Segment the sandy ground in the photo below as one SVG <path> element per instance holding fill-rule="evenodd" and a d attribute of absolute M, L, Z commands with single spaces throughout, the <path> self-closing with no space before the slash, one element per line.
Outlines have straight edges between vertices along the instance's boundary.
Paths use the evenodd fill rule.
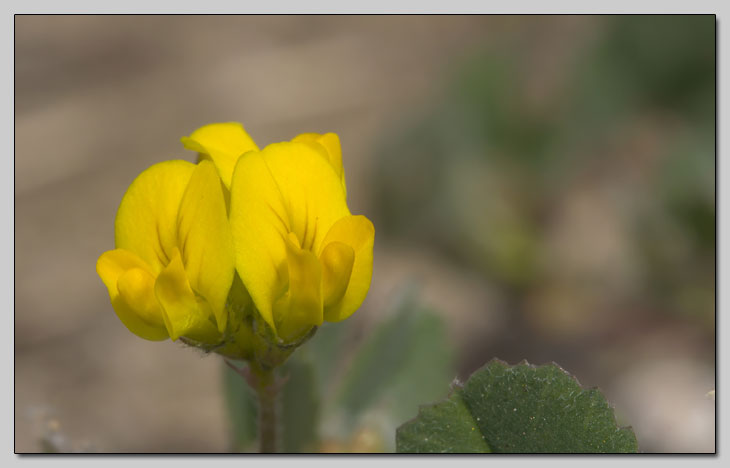
<path fill-rule="evenodd" d="M 110 452 L 226 452 L 228 427 L 220 391 L 221 360 L 205 357 L 170 342 L 149 343 L 129 333 L 116 318 L 94 266 L 99 254 L 112 248 L 115 210 L 128 184 L 143 169 L 161 160 L 193 157 L 178 140 L 206 122 L 235 120 L 243 123 L 259 145 L 284 140 L 304 131 L 335 131 L 342 139 L 351 211 L 368 213 L 373 141 L 402 116 L 415 113 L 432 98 L 451 65 L 512 23 L 485 17 L 126 17 L 16 16 L 15 111 L 15 452 L 41 451 L 40 436 L 57 428 L 66 440 L 57 442 L 70 449 Z M 714 369 L 699 366 L 689 357 L 660 353 L 665 365 L 644 370 L 641 358 L 606 388 L 628 414 L 642 441 L 652 450 L 711 451 L 714 446 L 714 403 L 703 395 L 714 387 Z M 373 287 L 359 315 L 364 327 L 372 323 L 400 282 L 416 274 L 426 281 L 427 298 L 453 319 L 450 332 L 463 351 L 499 333 L 504 321 L 479 279 L 451 268 L 435 255 L 379 244 Z M 651 392 L 687 370 L 697 373 L 694 383 L 658 400 Z M 650 356 L 654 347 L 636 347 L 637 356 Z M 556 30 L 573 20 L 562 20 L 544 23 Z M 656 339 L 674 340 L 671 330 Z"/>

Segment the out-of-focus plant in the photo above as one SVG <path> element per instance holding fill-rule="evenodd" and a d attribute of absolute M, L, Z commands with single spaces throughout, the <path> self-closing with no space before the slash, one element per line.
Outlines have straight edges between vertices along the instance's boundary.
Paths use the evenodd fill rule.
<path fill-rule="evenodd" d="M 419 403 L 443 396 L 451 374 L 452 357 L 441 319 L 409 298 L 361 344 L 355 355 L 345 360 L 340 351 L 344 334 L 335 327 L 323 327 L 324 322 L 339 322 L 349 317 L 362 303 L 368 291 L 373 269 L 374 226 L 365 216 L 351 216 L 346 203 L 346 186 L 339 140 L 335 134 L 302 134 L 290 142 L 272 144 L 260 151 L 239 123 L 210 124 L 181 139 L 186 147 L 199 153 L 197 165 L 183 160 L 161 162 L 144 171 L 132 183 L 121 201 L 115 224 L 116 249 L 101 254 L 96 269 L 108 290 L 113 308 L 124 325 L 133 333 L 148 340 L 171 340 L 226 357 L 226 388 L 236 450 L 248 450 L 257 439 L 260 452 L 480 451 L 636 451 L 636 440 L 631 429 L 618 430 L 612 411 L 597 391 L 584 392 L 555 366 L 533 370 L 500 366 L 498 375 L 489 367 L 473 375 L 463 388 L 455 381 L 443 415 L 422 410 L 419 418 L 402 426 L 395 438 L 397 424 L 417 413 Z M 470 434 L 466 443 L 445 439 L 435 444 L 434 434 L 450 432 L 452 423 L 456 432 Z M 509 412 L 513 406 L 531 414 L 528 421 Z M 521 440 L 515 429 L 531 435 Z M 242 368 L 232 362 L 236 360 L 246 361 Z"/>
<path fill-rule="evenodd" d="M 497 284 L 515 307 L 556 333 L 582 332 L 592 321 L 586 310 L 601 311 L 633 306 L 680 315 L 714 333 L 715 182 L 714 177 L 715 21 L 713 16 L 643 16 L 592 17 L 581 41 L 565 46 L 544 72 L 535 57 L 550 56 L 551 48 L 538 40 L 528 44 L 522 35 L 505 35 L 458 70 L 442 102 L 426 115 L 395 128 L 379 152 L 374 216 L 382 236 L 403 238 L 442 250 L 456 262 L 476 269 Z"/>

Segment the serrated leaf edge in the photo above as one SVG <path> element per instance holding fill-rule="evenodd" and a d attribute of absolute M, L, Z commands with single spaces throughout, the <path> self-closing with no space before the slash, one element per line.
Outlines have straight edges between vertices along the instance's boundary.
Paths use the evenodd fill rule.
<path fill-rule="evenodd" d="M 549 363 L 538 365 L 531 364 L 525 359 L 514 365 L 511 365 L 505 361 L 498 358 L 493 358 L 472 372 L 466 380 L 462 382 L 455 378 L 453 380 L 449 392 L 446 397 L 441 400 L 428 404 L 418 405 L 418 412 L 416 416 L 404 422 L 396 428 L 396 445 L 397 443 L 397 436 L 401 428 L 416 421 L 421 415 L 423 410 L 431 408 L 448 400 L 456 392 L 461 392 L 466 384 L 472 377 L 476 373 L 488 367 L 494 362 L 504 367 L 512 369 L 518 366 L 526 366 L 534 369 L 538 369 L 544 367 L 554 366 L 567 376 L 573 379 L 582 391 L 597 390 L 606 402 L 612 416 L 614 424 L 620 431 L 628 429 L 636 436 L 631 425 L 627 426 L 619 426 L 615 414 L 615 408 L 600 389 L 596 386 L 588 388 L 584 387 L 575 376 L 567 371 L 558 364 L 553 361 Z M 638 450 L 638 438 L 637 440 L 637 452 Z"/>
<path fill-rule="evenodd" d="M 396 435 L 400 428 L 410 423 L 413 422 L 421 416 L 422 411 L 426 409 L 432 408 L 439 404 L 440 404 L 451 398 L 454 393 L 463 389 L 463 383 L 461 382 L 455 377 L 452 381 L 450 385 L 450 389 L 446 397 L 442 399 L 432 403 L 427 403 L 418 405 L 418 411 L 417 415 L 412 418 L 407 420 L 400 425 L 396 429 Z"/>

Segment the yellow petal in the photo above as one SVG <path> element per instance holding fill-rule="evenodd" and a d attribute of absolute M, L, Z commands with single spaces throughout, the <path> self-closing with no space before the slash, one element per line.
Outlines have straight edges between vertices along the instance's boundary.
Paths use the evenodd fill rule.
<path fill-rule="evenodd" d="M 323 280 L 322 280 L 324 304 L 326 307 L 331 306 L 339 302 L 344 296 L 351 277 L 355 256 L 354 249 L 348 245 L 335 241 L 326 245 L 322 252 L 320 259 L 323 269 Z"/>
<path fill-rule="evenodd" d="M 221 181 L 212 162 L 203 160 L 194 170 L 180 204 L 177 221 L 178 230 L 177 234 L 185 272 L 192 289 L 204 297 L 210 305 L 215 315 L 219 331 L 222 332 L 226 329 L 227 315 L 225 308 L 226 301 L 233 279 L 235 264 L 233 248 L 233 241 L 227 217 Z"/>
<path fill-rule="evenodd" d="M 193 171 L 196 166 L 188 161 L 175 160 L 155 164 L 140 174 L 132 183 L 122 199 L 115 221 L 115 239 L 117 248 L 134 252 L 148 265 L 154 275 L 158 274 L 169 261 L 174 247 L 177 245 L 177 231 L 176 222 L 180 201 Z"/>
<path fill-rule="evenodd" d="M 155 279 L 146 269 L 138 268 L 133 268 L 128 270 L 120 277 L 117 285 L 121 299 L 126 303 L 139 319 L 152 327 L 162 337 L 167 338 L 167 334 L 161 309 L 154 293 L 154 285 Z"/>
<path fill-rule="evenodd" d="M 165 326 L 161 326 L 153 325 L 141 319 L 137 311 L 132 308 L 124 299 L 122 296 L 117 296 L 112 302 L 113 309 L 122 323 L 127 327 L 129 331 L 142 338 L 152 341 L 160 341 L 168 339 L 169 335 Z"/>
<path fill-rule="evenodd" d="M 301 247 L 312 252 L 317 252 L 326 234 L 335 221 L 349 214 L 341 184 L 331 165 L 311 146 L 300 143 L 279 143 L 267 146 L 263 151 L 248 153 L 239 159 L 233 178 L 231 189 L 231 204 L 230 221 L 233 233 L 236 256 L 236 269 L 263 318 L 275 329 L 272 313 L 273 304 L 286 290 L 287 280 L 287 256 L 285 240 L 291 231 L 295 234 Z"/>
<path fill-rule="evenodd" d="M 160 313 L 154 313 L 159 311 L 159 306 L 155 298 L 153 289 L 155 280 L 153 276 L 145 269 L 141 268 L 132 268 L 125 271 L 120 277 L 117 284 L 119 293 L 132 308 L 141 312 L 154 312 L 147 317 L 149 321 L 158 323 L 164 326 L 164 322 Z"/>
<path fill-rule="evenodd" d="M 285 340 L 291 340 L 300 336 L 312 327 L 321 325 L 323 320 L 322 279 L 322 269 L 320 263 L 314 254 L 307 250 L 302 250 L 295 235 L 291 232 L 287 239 L 286 245 L 289 285 L 288 294 L 281 300 L 274 309 L 274 316 L 278 335 Z"/>
<path fill-rule="evenodd" d="M 216 327 L 211 319 L 210 309 L 204 301 L 199 301 L 190 286 L 186 276 L 179 250 L 175 248 L 172 254 L 171 262 L 159 275 L 154 285 L 155 294 L 162 307 L 164 322 L 171 339 L 176 341 L 181 335 L 208 344 L 216 343 L 220 337 Z"/>
<path fill-rule="evenodd" d="M 290 231 L 295 233 L 302 248 L 316 252 L 320 250 L 321 243 L 330 227 L 339 219 L 350 214 L 346 204 L 345 196 L 336 174 L 331 166 L 310 145 L 286 142 L 269 145 L 260 153 L 277 186 L 289 221 Z"/>
<path fill-rule="evenodd" d="M 120 276 L 126 271 L 133 268 L 140 268 L 149 270 L 149 266 L 135 254 L 129 251 L 121 249 L 117 249 L 105 252 L 99 257 L 96 267 L 97 272 L 108 289 L 111 299 L 113 299 L 119 294 L 117 284 Z"/>
<path fill-rule="evenodd" d="M 154 280 L 147 265 L 138 257 L 132 253 L 121 249 L 117 249 L 103 253 L 97 263 L 97 272 L 109 290 L 112 305 L 118 317 L 129 330 L 142 338 L 155 341 L 167 339 L 169 336 L 165 327 L 160 307 L 155 298 L 152 288 Z"/>
<path fill-rule="evenodd" d="M 374 226 L 365 216 L 346 216 L 336 222 L 328 232 L 323 243 L 325 247 L 320 255 L 324 254 L 328 245 L 333 242 L 340 242 L 351 247 L 354 252 L 354 260 L 349 281 L 346 291 L 341 300 L 329 306 L 325 306 L 324 313 L 325 320 L 332 322 L 340 321 L 350 316 L 362 303 L 368 292 L 372 276 L 373 258 Z"/>
<path fill-rule="evenodd" d="M 292 140 L 292 142 L 301 142 L 319 146 L 325 156 L 339 177 L 346 194 L 346 188 L 344 171 L 342 159 L 342 154 L 340 141 L 338 135 L 334 133 L 319 134 L 315 133 L 305 133 L 299 135 Z"/>
<path fill-rule="evenodd" d="M 230 188 L 232 175 L 239 156 L 249 151 L 258 151 L 258 147 L 239 122 L 209 124 L 202 127 L 193 132 L 189 137 L 182 137 L 181 141 L 186 148 L 197 152 L 213 161 L 226 187 Z"/>
<path fill-rule="evenodd" d="M 257 153 L 250 153 L 240 158 L 233 176 L 231 190 L 230 222 L 234 240 L 236 268 L 240 277 L 264 320 L 275 330 L 272 312 L 274 300 L 285 292 L 287 278 L 285 245 L 283 240 L 290 229 L 287 213 L 282 204 L 283 200 L 275 182 L 262 157 Z"/>

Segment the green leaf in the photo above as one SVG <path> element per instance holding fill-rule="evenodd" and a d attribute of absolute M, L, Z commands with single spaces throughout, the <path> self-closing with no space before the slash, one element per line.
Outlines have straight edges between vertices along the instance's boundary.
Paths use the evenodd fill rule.
<path fill-rule="evenodd" d="M 283 367 L 282 376 L 288 380 L 284 384 L 281 396 L 281 451 L 285 453 L 301 453 L 314 451 L 318 442 L 318 431 L 320 412 L 319 398 L 314 367 L 311 363 L 303 359 L 297 359 L 293 356 Z"/>
<path fill-rule="evenodd" d="M 344 379 L 337 400 L 353 421 L 366 410 L 382 402 L 398 414 L 413 415 L 417 408 L 418 398 L 434 398 L 448 390 L 443 383 L 450 379 L 451 365 L 451 352 L 446 343 L 445 331 L 441 319 L 430 311 L 416 304 L 412 297 L 405 299 L 394 315 L 375 329 L 358 351 Z"/>
<path fill-rule="evenodd" d="M 342 357 L 342 351 L 348 345 L 343 341 L 347 334 L 349 322 L 338 323 L 323 323 L 312 338 L 301 346 L 292 357 L 302 359 L 312 363 L 316 378 L 318 388 L 323 399 L 328 399 L 333 388 L 337 369 Z"/>
<path fill-rule="evenodd" d="M 420 308 L 410 330 L 409 346 L 405 353 L 404 359 L 397 374 L 388 384 L 384 398 L 389 402 L 388 413 L 395 424 L 413 416 L 417 413 L 420 402 L 433 400 L 445 396 L 449 390 L 448 382 L 456 375 L 453 365 L 454 359 L 452 346 L 449 345 L 445 325 L 440 316 L 430 310 Z"/>
<path fill-rule="evenodd" d="M 255 392 L 251 389 L 242 377 L 224 363 L 223 375 L 224 381 L 224 393 L 227 410 L 232 428 L 230 432 L 232 436 L 231 444 L 234 451 L 255 451 L 255 442 L 257 438 L 257 423 L 258 405 Z"/>
<path fill-rule="evenodd" d="M 478 429 L 473 416 L 465 404 L 459 392 L 455 392 L 447 399 L 434 405 L 422 407 L 417 418 L 405 424 L 398 429 L 396 435 L 397 452 L 406 453 L 489 453 L 491 450 L 484 437 Z"/>
<path fill-rule="evenodd" d="M 430 407 L 422 407 L 417 418 L 402 425 L 396 432 L 396 450 L 405 453 L 425 453 L 442 452 L 451 453 L 484 452 L 521 453 L 601 453 L 634 452 L 638 450 L 636 438 L 631 428 L 618 428 L 612 409 L 597 389 L 584 390 L 576 379 L 554 364 L 537 367 L 524 363 L 512 367 L 498 360 L 493 360 L 472 375 L 462 388 L 457 388 L 448 399 Z"/>

